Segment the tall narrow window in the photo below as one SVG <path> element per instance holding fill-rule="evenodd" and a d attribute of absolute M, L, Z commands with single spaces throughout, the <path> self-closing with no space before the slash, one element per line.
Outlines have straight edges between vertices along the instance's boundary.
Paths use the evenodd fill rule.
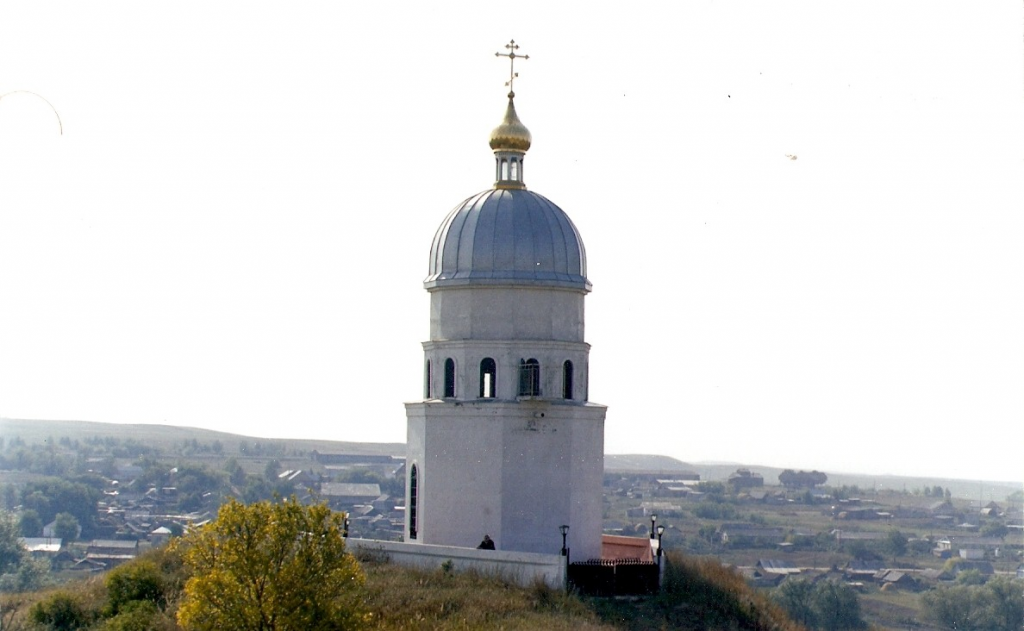
<path fill-rule="evenodd" d="M 563 365 L 563 399 L 573 399 L 573 365 L 571 361 L 566 360 Z"/>
<path fill-rule="evenodd" d="M 432 377 L 431 362 L 429 359 L 426 361 L 425 372 L 424 395 L 425 399 L 429 399 L 432 398 L 432 388 L 431 383 Z"/>
<path fill-rule="evenodd" d="M 409 539 L 417 539 L 417 530 L 418 526 L 417 521 L 418 493 L 418 472 L 417 467 L 414 463 L 410 470 L 410 486 L 409 505 L 407 508 L 409 516 Z"/>
<path fill-rule="evenodd" d="M 480 398 L 495 398 L 496 367 L 495 361 L 491 358 L 484 358 L 480 364 Z"/>
<path fill-rule="evenodd" d="M 500 163 L 501 167 L 501 171 L 500 178 L 503 181 L 508 180 L 508 163 L 506 159 L 502 159 Z"/>
<path fill-rule="evenodd" d="M 510 179 L 514 181 L 520 181 L 519 170 L 519 164 L 517 160 L 513 158 L 510 165 L 511 171 L 510 175 L 511 175 Z"/>
<path fill-rule="evenodd" d="M 539 362 L 533 358 L 525 360 L 521 360 L 519 378 L 519 396 L 540 396 L 540 371 Z"/>
<path fill-rule="evenodd" d="M 453 359 L 448 358 L 445 360 L 444 371 L 444 392 L 443 396 L 446 398 L 451 398 L 455 397 L 455 363 Z"/>

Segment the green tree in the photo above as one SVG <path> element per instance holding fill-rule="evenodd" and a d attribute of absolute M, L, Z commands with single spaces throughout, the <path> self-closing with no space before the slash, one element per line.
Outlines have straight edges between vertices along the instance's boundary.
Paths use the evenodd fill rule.
<path fill-rule="evenodd" d="M 854 539 L 843 542 L 843 547 L 846 553 L 857 559 L 868 560 L 874 560 L 879 558 L 879 556 L 868 542 L 858 539 Z"/>
<path fill-rule="evenodd" d="M 14 572 L 0 576 L 0 591 L 4 592 L 21 593 L 35 591 L 51 583 L 50 564 L 47 559 L 30 557 L 26 555 L 19 564 Z"/>
<path fill-rule="evenodd" d="M 363 574 L 357 562 L 346 550 L 342 534 L 343 514 L 333 512 L 324 504 L 303 507 L 294 497 L 279 503 L 260 502 L 246 506 L 232 499 L 220 507 L 218 518 L 206 527 L 194 531 L 177 541 L 191 575 L 185 586 L 183 601 L 178 611 L 178 623 L 187 630 L 233 629 L 239 631 L 282 631 L 350 629 L 363 627 L 360 599 Z"/>
<path fill-rule="evenodd" d="M 242 497 L 245 503 L 253 503 L 272 499 L 274 491 L 270 484 L 265 478 L 258 476 L 249 476 L 245 487 L 242 492 Z"/>
<path fill-rule="evenodd" d="M 37 511 L 30 509 L 22 511 L 19 521 L 19 528 L 23 537 L 37 537 L 41 535 L 43 527 L 42 521 Z"/>
<path fill-rule="evenodd" d="M 281 471 L 280 464 L 275 458 L 266 463 L 264 471 L 264 476 L 268 481 L 275 482 Z"/>
<path fill-rule="evenodd" d="M 54 532 L 56 537 L 62 539 L 65 543 L 73 541 L 78 538 L 79 530 L 79 521 L 75 516 L 69 513 L 63 512 L 56 515 L 55 521 Z"/>
<path fill-rule="evenodd" d="M 905 555 L 908 548 L 908 538 L 899 529 L 891 529 L 888 533 L 885 542 L 885 548 L 893 560 L 893 564 L 896 564 L 897 557 Z"/>
<path fill-rule="evenodd" d="M 236 459 L 233 457 L 226 462 L 224 469 L 228 473 L 230 482 L 237 486 L 243 486 L 246 481 L 246 474 L 244 470 L 240 465 Z"/>
<path fill-rule="evenodd" d="M 17 489 L 12 483 L 4 485 L 2 494 L 3 498 L 3 504 L 2 508 L 6 510 L 13 510 L 18 503 L 18 494 Z"/>
<path fill-rule="evenodd" d="M 837 581 L 827 580 L 815 584 L 813 597 L 818 629 L 822 629 L 826 631 L 835 631 L 866 628 L 866 624 L 862 618 L 858 596 L 852 588 Z"/>
<path fill-rule="evenodd" d="M 817 618 L 815 609 L 814 586 L 811 582 L 805 579 L 788 579 L 780 586 L 774 590 L 773 595 L 774 599 L 787 613 L 792 620 L 809 628 L 814 628 Z"/>
<path fill-rule="evenodd" d="M 981 536 L 1003 538 L 1008 534 L 1009 530 L 1003 522 L 999 521 L 993 521 L 983 525 L 980 532 Z"/>
<path fill-rule="evenodd" d="M 922 595 L 925 617 L 945 629 L 961 631 L 980 631 L 986 628 L 982 619 L 983 613 L 983 605 L 980 598 L 979 588 L 967 586 L 941 587 L 927 592 Z"/>
<path fill-rule="evenodd" d="M 1024 627 L 1024 599 L 1020 596 L 1024 590 L 1024 582 L 1003 577 L 999 577 L 991 580 L 986 584 L 983 597 L 985 618 L 987 626 L 994 631 L 1018 631 Z"/>
<path fill-rule="evenodd" d="M 968 569 L 958 573 L 956 577 L 956 583 L 959 585 L 981 585 L 985 583 L 986 578 L 978 569 Z"/>
<path fill-rule="evenodd" d="M 20 531 L 13 515 L 9 513 L 0 513 L 0 574 L 5 574 L 16 570 L 28 554 L 19 541 Z"/>
<path fill-rule="evenodd" d="M 83 535 L 88 536 L 94 524 L 98 501 L 102 496 L 101 491 L 89 484 L 56 479 L 29 483 L 23 492 L 22 502 L 25 508 L 35 509 L 45 524 L 53 520 L 58 513 L 65 512 L 74 515 L 83 529 Z"/>

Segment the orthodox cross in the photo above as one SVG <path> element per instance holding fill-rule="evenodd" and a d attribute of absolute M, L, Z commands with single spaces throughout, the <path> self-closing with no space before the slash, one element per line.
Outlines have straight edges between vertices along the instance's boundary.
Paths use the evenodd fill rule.
<path fill-rule="evenodd" d="M 514 71 L 514 62 L 516 58 L 529 59 L 529 55 L 517 55 L 516 52 L 520 47 L 512 40 L 509 41 L 511 42 L 504 47 L 510 51 L 506 53 L 495 52 L 495 57 L 505 56 L 510 59 L 510 79 L 504 84 L 510 88 L 510 97 L 514 96 L 513 84 L 514 79 L 518 77 L 518 73 Z"/>

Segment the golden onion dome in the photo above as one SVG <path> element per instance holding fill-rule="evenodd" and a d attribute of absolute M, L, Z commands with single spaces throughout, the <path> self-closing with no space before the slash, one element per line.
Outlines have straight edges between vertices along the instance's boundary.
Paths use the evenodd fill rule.
<path fill-rule="evenodd" d="M 518 118 L 514 105 L 514 93 L 509 93 L 509 100 L 507 109 L 502 123 L 491 132 L 489 142 L 491 149 L 495 151 L 505 150 L 525 153 L 531 147 L 532 137 L 529 131 Z"/>

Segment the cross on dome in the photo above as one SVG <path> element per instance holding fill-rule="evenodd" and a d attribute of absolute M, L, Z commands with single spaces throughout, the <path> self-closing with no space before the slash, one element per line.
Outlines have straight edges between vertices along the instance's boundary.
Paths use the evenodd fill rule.
<path fill-rule="evenodd" d="M 520 46 L 516 44 L 514 40 L 510 40 L 510 43 L 505 45 L 505 48 L 510 52 L 506 53 L 495 52 L 496 57 L 504 56 L 510 58 L 510 79 L 504 84 L 510 88 L 509 96 L 510 98 L 514 97 L 514 89 L 513 87 L 514 79 L 518 77 L 518 73 L 514 71 L 514 63 L 516 58 L 529 59 L 529 55 L 517 55 L 516 52 Z"/>

